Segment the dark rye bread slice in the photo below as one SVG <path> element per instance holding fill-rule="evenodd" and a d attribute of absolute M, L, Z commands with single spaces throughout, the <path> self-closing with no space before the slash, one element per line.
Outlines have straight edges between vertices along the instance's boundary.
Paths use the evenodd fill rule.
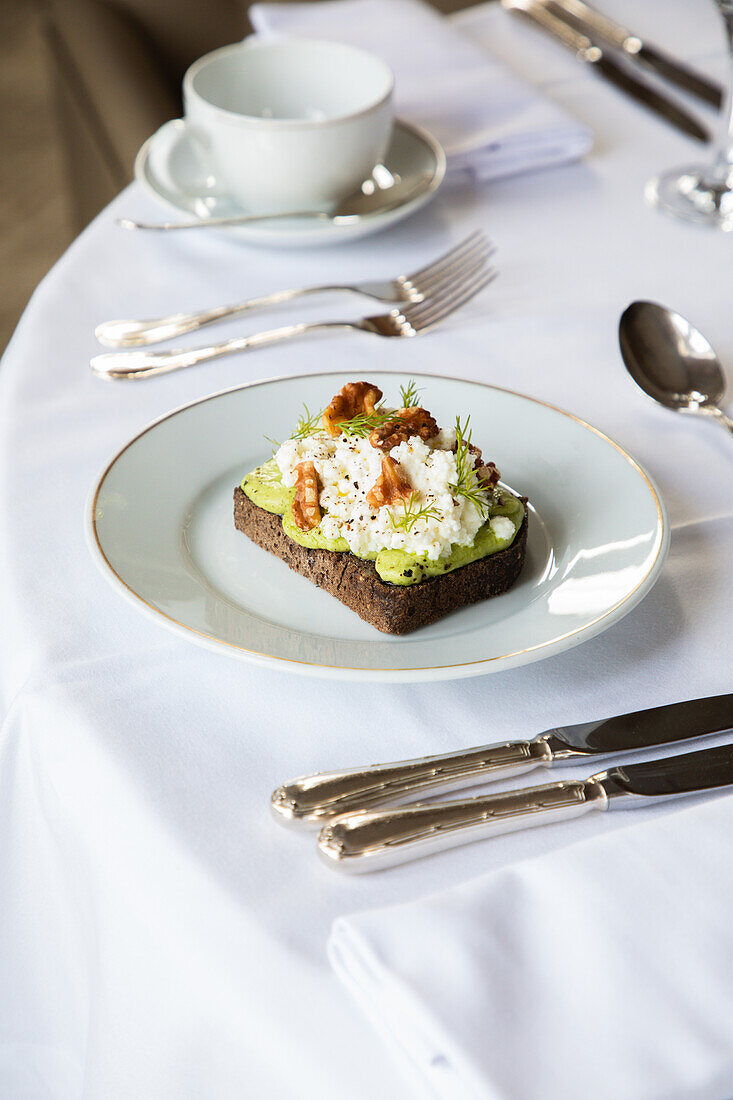
<path fill-rule="evenodd" d="M 523 522 L 513 543 L 503 550 L 438 577 L 429 578 L 410 586 L 392 585 L 381 580 L 373 562 L 363 560 L 349 553 L 305 548 L 290 538 L 283 529 L 281 517 L 257 507 L 238 486 L 234 491 L 234 525 L 258 545 L 284 561 L 289 567 L 338 599 L 379 630 L 390 634 L 404 634 L 436 621 L 454 610 L 505 592 L 514 584 L 523 566 L 526 550 L 528 515 L 526 508 Z"/>

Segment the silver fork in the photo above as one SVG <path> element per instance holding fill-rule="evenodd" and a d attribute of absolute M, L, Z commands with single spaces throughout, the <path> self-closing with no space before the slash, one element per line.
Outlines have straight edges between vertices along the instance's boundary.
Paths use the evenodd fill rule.
<path fill-rule="evenodd" d="M 353 330 L 369 332 L 383 337 L 411 337 L 434 327 L 473 298 L 497 277 L 498 272 L 483 260 L 478 262 L 434 296 L 418 303 L 408 304 L 387 313 L 349 322 L 342 321 L 295 324 L 220 343 L 191 349 L 154 352 L 105 353 L 92 358 L 91 365 L 94 372 L 107 379 L 130 379 L 150 377 L 191 366 L 223 356 L 280 342 L 317 330 Z"/>
<path fill-rule="evenodd" d="M 325 292 L 344 291 L 363 295 L 382 302 L 419 302 L 439 292 L 468 265 L 480 258 L 488 259 L 495 249 L 481 231 L 474 231 L 471 235 L 423 268 L 409 275 L 401 275 L 392 280 L 367 282 L 347 285 L 327 285 L 283 290 L 237 303 L 189 313 L 181 313 L 150 320 L 114 320 L 101 323 L 94 331 L 98 341 L 108 347 L 135 347 L 146 346 L 182 335 L 218 321 L 304 296 Z"/>

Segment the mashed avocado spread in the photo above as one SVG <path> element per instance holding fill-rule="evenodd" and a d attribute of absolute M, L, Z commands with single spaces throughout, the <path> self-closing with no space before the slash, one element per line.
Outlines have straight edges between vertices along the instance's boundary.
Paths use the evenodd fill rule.
<path fill-rule="evenodd" d="M 434 561 L 399 550 L 388 549 L 366 556 L 374 561 L 377 572 L 383 581 L 397 585 L 411 585 L 427 578 L 444 574 L 506 548 L 511 545 L 523 521 L 525 508 L 520 500 L 505 490 L 500 488 L 498 501 L 491 504 L 487 520 L 478 531 L 472 544 L 467 546 L 454 545 L 449 556 L 440 558 Z M 304 532 L 296 526 L 292 516 L 292 504 L 295 490 L 283 485 L 277 462 L 273 459 L 246 476 L 242 482 L 242 490 L 254 504 L 268 512 L 282 516 L 283 529 L 290 538 L 307 548 L 343 552 L 350 550 L 344 538 L 327 539 L 319 526 Z M 507 517 L 515 527 L 509 538 L 497 538 L 490 526 L 490 520 L 497 516 Z"/>

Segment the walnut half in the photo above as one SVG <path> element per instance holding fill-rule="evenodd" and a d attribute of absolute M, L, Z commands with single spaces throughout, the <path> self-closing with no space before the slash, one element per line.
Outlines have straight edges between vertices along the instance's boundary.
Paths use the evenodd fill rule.
<path fill-rule="evenodd" d="M 292 508 L 293 519 L 297 527 L 302 531 L 307 531 L 312 529 L 320 523 L 321 515 L 319 500 L 319 490 L 318 477 L 313 461 L 305 461 L 295 467 L 296 481 L 296 490 Z"/>
<path fill-rule="evenodd" d="M 494 489 L 497 485 L 500 479 L 500 472 L 493 462 L 489 462 L 481 465 L 476 468 L 477 478 L 483 489 Z"/>
<path fill-rule="evenodd" d="M 494 463 L 491 461 L 484 463 L 481 449 L 473 444 L 469 444 L 469 451 L 475 458 L 475 464 L 474 469 L 478 480 L 482 488 L 487 490 L 494 489 L 500 480 L 500 472 Z"/>
<path fill-rule="evenodd" d="M 418 436 L 425 441 L 437 435 L 439 430 L 437 423 L 428 411 L 420 407 L 408 407 L 396 410 L 393 420 L 384 425 L 373 430 L 368 438 L 373 447 L 387 452 L 402 442 L 414 436 Z"/>
<path fill-rule="evenodd" d="M 365 381 L 348 383 L 333 398 L 323 415 L 323 426 L 331 437 L 340 434 L 340 424 L 358 415 L 371 415 L 374 411 L 375 405 L 382 397 L 382 391 L 375 386 Z"/>
<path fill-rule="evenodd" d="M 369 506 L 376 509 L 403 499 L 408 499 L 412 493 L 412 487 L 409 481 L 396 462 L 390 456 L 386 455 L 381 459 L 381 474 L 377 481 L 367 495 L 366 500 Z"/>

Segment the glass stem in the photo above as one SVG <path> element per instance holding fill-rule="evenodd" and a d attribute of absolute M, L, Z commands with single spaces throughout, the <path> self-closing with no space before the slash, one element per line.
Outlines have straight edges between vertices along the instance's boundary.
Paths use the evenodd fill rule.
<path fill-rule="evenodd" d="M 721 110 L 722 128 L 717 151 L 711 173 L 713 183 L 728 185 L 733 181 L 733 0 L 717 0 L 725 27 L 728 50 L 728 76 L 723 104 Z"/>

